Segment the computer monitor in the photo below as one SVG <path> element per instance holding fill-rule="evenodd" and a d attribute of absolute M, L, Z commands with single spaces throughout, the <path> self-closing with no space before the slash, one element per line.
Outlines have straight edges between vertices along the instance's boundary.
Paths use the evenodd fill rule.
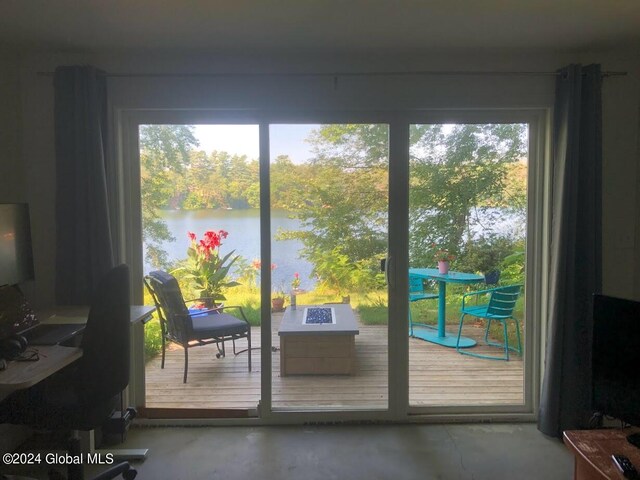
<path fill-rule="evenodd" d="M 640 364 L 640 302 L 601 295 L 594 295 L 593 312 L 592 389 L 592 408 L 596 412 L 619 419 L 633 425 L 640 426 L 640 375 L 638 371 Z"/>
<path fill-rule="evenodd" d="M 12 204 L 0 204 L 0 339 L 10 337 L 27 329 L 37 323 L 37 319 L 20 289 L 18 284 L 34 277 L 30 222 L 28 205 L 23 203 L 14 203 Z"/>
<path fill-rule="evenodd" d="M 28 205 L 24 203 L 14 203 L 12 204 L 0 204 L 0 285 L 14 285 L 32 279 L 34 275 L 30 220 Z"/>

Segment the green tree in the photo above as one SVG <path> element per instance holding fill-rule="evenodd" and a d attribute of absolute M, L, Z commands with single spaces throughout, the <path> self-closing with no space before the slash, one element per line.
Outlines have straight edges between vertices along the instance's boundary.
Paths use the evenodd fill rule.
<path fill-rule="evenodd" d="M 300 238 L 305 246 L 300 254 L 314 264 L 314 273 L 326 287 L 344 291 L 349 288 L 372 288 L 380 284 L 378 258 L 386 253 L 387 245 L 388 159 L 387 127 L 383 125 L 326 125 L 313 132 L 308 140 L 312 146 L 315 156 L 306 168 L 304 177 L 297 175 L 296 182 L 305 188 L 299 195 L 298 208 L 295 213 L 305 228 L 301 231 L 285 233 L 284 238 Z"/>
<path fill-rule="evenodd" d="M 190 151 L 199 144 L 193 133 L 193 126 L 177 125 L 142 125 L 139 132 L 140 142 L 141 190 L 143 241 L 146 247 L 146 261 L 156 268 L 167 267 L 167 253 L 160 247 L 161 242 L 174 240 L 166 225 L 157 213 L 158 208 L 166 208 L 171 206 L 171 202 L 176 200 L 184 190 L 184 175 L 190 164 Z"/>
<path fill-rule="evenodd" d="M 483 247 L 474 251 L 471 244 L 477 234 L 471 227 L 480 228 L 487 237 L 494 234 L 492 224 L 501 211 L 508 210 L 524 212 L 526 207 L 526 164 L 522 161 L 526 154 L 526 124 L 460 124 L 452 126 L 434 125 L 415 125 L 410 130 L 411 173 L 410 208 L 410 256 L 414 264 L 431 264 L 434 251 L 444 247 L 454 254 L 467 256 L 467 263 L 480 264 L 499 262 L 505 248 L 506 240 L 491 248 Z M 304 176 L 308 195 L 296 214 L 306 228 L 303 232 L 289 232 L 287 236 L 301 239 L 304 243 L 303 255 L 315 265 L 315 272 L 322 281 L 349 283 L 341 278 L 362 273 L 362 265 L 370 265 L 370 279 L 377 275 L 377 258 L 385 254 L 387 246 L 388 168 L 388 128 L 384 125 L 326 125 L 313 132 L 308 139 L 314 153 L 309 174 Z M 328 259 L 340 257 L 338 276 L 327 266 Z M 478 225 L 480 219 L 488 225 Z"/>
<path fill-rule="evenodd" d="M 434 250 L 444 247 L 455 255 L 460 255 L 474 238 L 473 225 L 477 225 L 487 236 L 493 233 L 492 225 L 504 209 L 524 209 L 526 204 L 526 190 L 517 183 L 523 179 L 521 174 L 514 180 L 509 178 L 526 154 L 526 125 L 516 124 L 459 124 L 446 128 L 442 125 L 424 125 L 414 126 L 411 132 L 410 247 L 411 261 L 415 264 L 431 264 Z M 485 223 L 478 225 L 479 218 Z"/>

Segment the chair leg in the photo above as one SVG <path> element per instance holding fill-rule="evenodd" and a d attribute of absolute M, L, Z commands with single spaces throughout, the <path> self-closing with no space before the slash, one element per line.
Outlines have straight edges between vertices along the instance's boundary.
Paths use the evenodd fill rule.
<path fill-rule="evenodd" d="M 252 353 L 251 344 L 251 331 L 250 326 L 247 334 L 248 350 L 248 371 L 251 372 L 252 370 L 251 351 Z"/>
<path fill-rule="evenodd" d="M 489 343 L 488 338 L 488 336 L 492 320 L 493 319 L 486 319 L 487 321 L 487 325 L 485 330 L 484 339 L 485 343 Z"/>
<path fill-rule="evenodd" d="M 161 369 L 164 369 L 165 363 L 165 357 L 166 345 L 166 341 L 163 333 L 162 338 L 162 354 L 161 365 Z"/>
<path fill-rule="evenodd" d="M 82 452 L 80 440 L 79 436 L 77 431 L 74 431 L 69 441 L 68 448 L 69 455 L 76 457 L 81 456 Z M 84 470 L 82 465 L 80 464 L 69 463 L 67 467 L 67 474 L 68 480 L 84 480 Z"/>
<path fill-rule="evenodd" d="M 412 337 L 414 336 L 413 325 L 411 307 L 411 303 L 409 303 L 409 323 L 410 327 L 409 331 L 409 335 Z"/>
<path fill-rule="evenodd" d="M 518 348 L 517 353 L 522 356 L 522 349 L 520 331 L 519 323 L 517 319 L 513 318 L 515 326 L 517 340 L 518 342 Z"/>
<path fill-rule="evenodd" d="M 504 347 L 505 355 L 505 360 L 509 362 L 509 349 L 508 340 L 507 323 L 505 319 L 503 322 Z"/>
<path fill-rule="evenodd" d="M 184 345 L 185 360 L 184 367 L 183 383 L 187 383 L 188 362 L 188 346 Z"/>
<path fill-rule="evenodd" d="M 506 352 L 505 356 L 497 356 L 475 353 L 472 352 L 471 349 L 461 349 L 459 346 L 459 341 L 461 334 L 463 323 L 463 319 L 465 315 L 464 312 L 461 316 L 456 345 L 456 351 L 461 354 L 471 356 L 478 358 L 488 359 L 493 360 L 500 360 L 504 361 L 509 359 L 508 352 L 508 347 L 506 333 L 506 322 L 502 322 L 505 326 L 504 330 L 505 334 L 505 344 L 500 344 L 493 342 L 487 340 L 487 344 L 493 346 L 504 347 Z"/>
<path fill-rule="evenodd" d="M 507 348 L 512 351 L 517 352 L 520 356 L 522 353 L 522 349 L 521 338 L 518 320 L 513 317 L 510 317 L 514 322 L 515 325 L 516 337 L 518 344 L 517 348 L 513 346 L 508 346 L 508 338 L 506 333 L 503 334 L 504 336 L 504 343 L 496 342 L 489 340 L 485 335 L 485 342 L 489 345 L 502 348 Z M 499 320 L 503 323 L 503 327 L 506 332 L 507 328 L 507 322 L 508 318 L 503 320 Z"/>
<path fill-rule="evenodd" d="M 463 324 L 463 320 L 466 314 L 462 312 L 460 319 L 459 325 L 457 338 L 456 341 L 456 351 L 460 353 L 464 353 L 460 350 L 459 343 L 460 341 Z"/>

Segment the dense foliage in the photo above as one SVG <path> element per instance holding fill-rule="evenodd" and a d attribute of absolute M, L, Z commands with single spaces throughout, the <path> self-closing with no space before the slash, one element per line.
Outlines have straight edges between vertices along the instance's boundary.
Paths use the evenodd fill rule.
<path fill-rule="evenodd" d="M 524 255 L 527 171 L 527 127 L 519 124 L 459 124 L 455 125 L 413 125 L 410 130 L 410 260 L 412 266 L 432 266 L 437 249 L 445 249 L 455 257 L 452 266 L 454 270 L 486 272 L 495 269 L 504 270 L 503 279 L 510 282 L 522 281 L 524 273 Z M 379 271 L 379 261 L 387 252 L 387 213 L 389 198 L 389 168 L 393 168 L 393 159 L 389 160 L 388 129 L 387 125 L 324 125 L 315 130 L 306 141 L 312 146 L 313 158 L 307 163 L 296 163 L 287 156 L 279 156 L 271 164 L 271 207 L 287 210 L 301 221 L 303 228 L 298 231 L 279 232 L 279 238 L 298 238 L 305 244 L 301 255 L 312 263 L 320 288 L 341 293 L 375 290 L 383 286 L 383 278 Z M 258 160 L 215 151 L 210 154 L 200 151 L 191 126 L 147 125 L 140 130 L 143 219 L 143 231 L 149 263 L 165 267 L 166 259 L 158 245 L 172 236 L 156 214 L 157 208 L 255 208 L 259 206 L 259 187 Z M 506 213 L 511 221 L 508 229 L 500 223 Z M 248 264 L 244 266 L 245 275 L 251 274 Z"/>

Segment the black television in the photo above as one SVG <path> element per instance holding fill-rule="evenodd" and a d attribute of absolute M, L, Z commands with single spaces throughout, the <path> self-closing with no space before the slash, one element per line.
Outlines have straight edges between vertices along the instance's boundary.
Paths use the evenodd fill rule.
<path fill-rule="evenodd" d="M 14 285 L 32 279 L 34 275 L 29 208 L 26 203 L 0 204 L 0 285 Z"/>
<path fill-rule="evenodd" d="M 640 302 L 596 294 L 593 298 L 592 382 L 592 406 L 594 411 L 606 416 L 613 417 L 631 425 L 640 426 Z"/>

